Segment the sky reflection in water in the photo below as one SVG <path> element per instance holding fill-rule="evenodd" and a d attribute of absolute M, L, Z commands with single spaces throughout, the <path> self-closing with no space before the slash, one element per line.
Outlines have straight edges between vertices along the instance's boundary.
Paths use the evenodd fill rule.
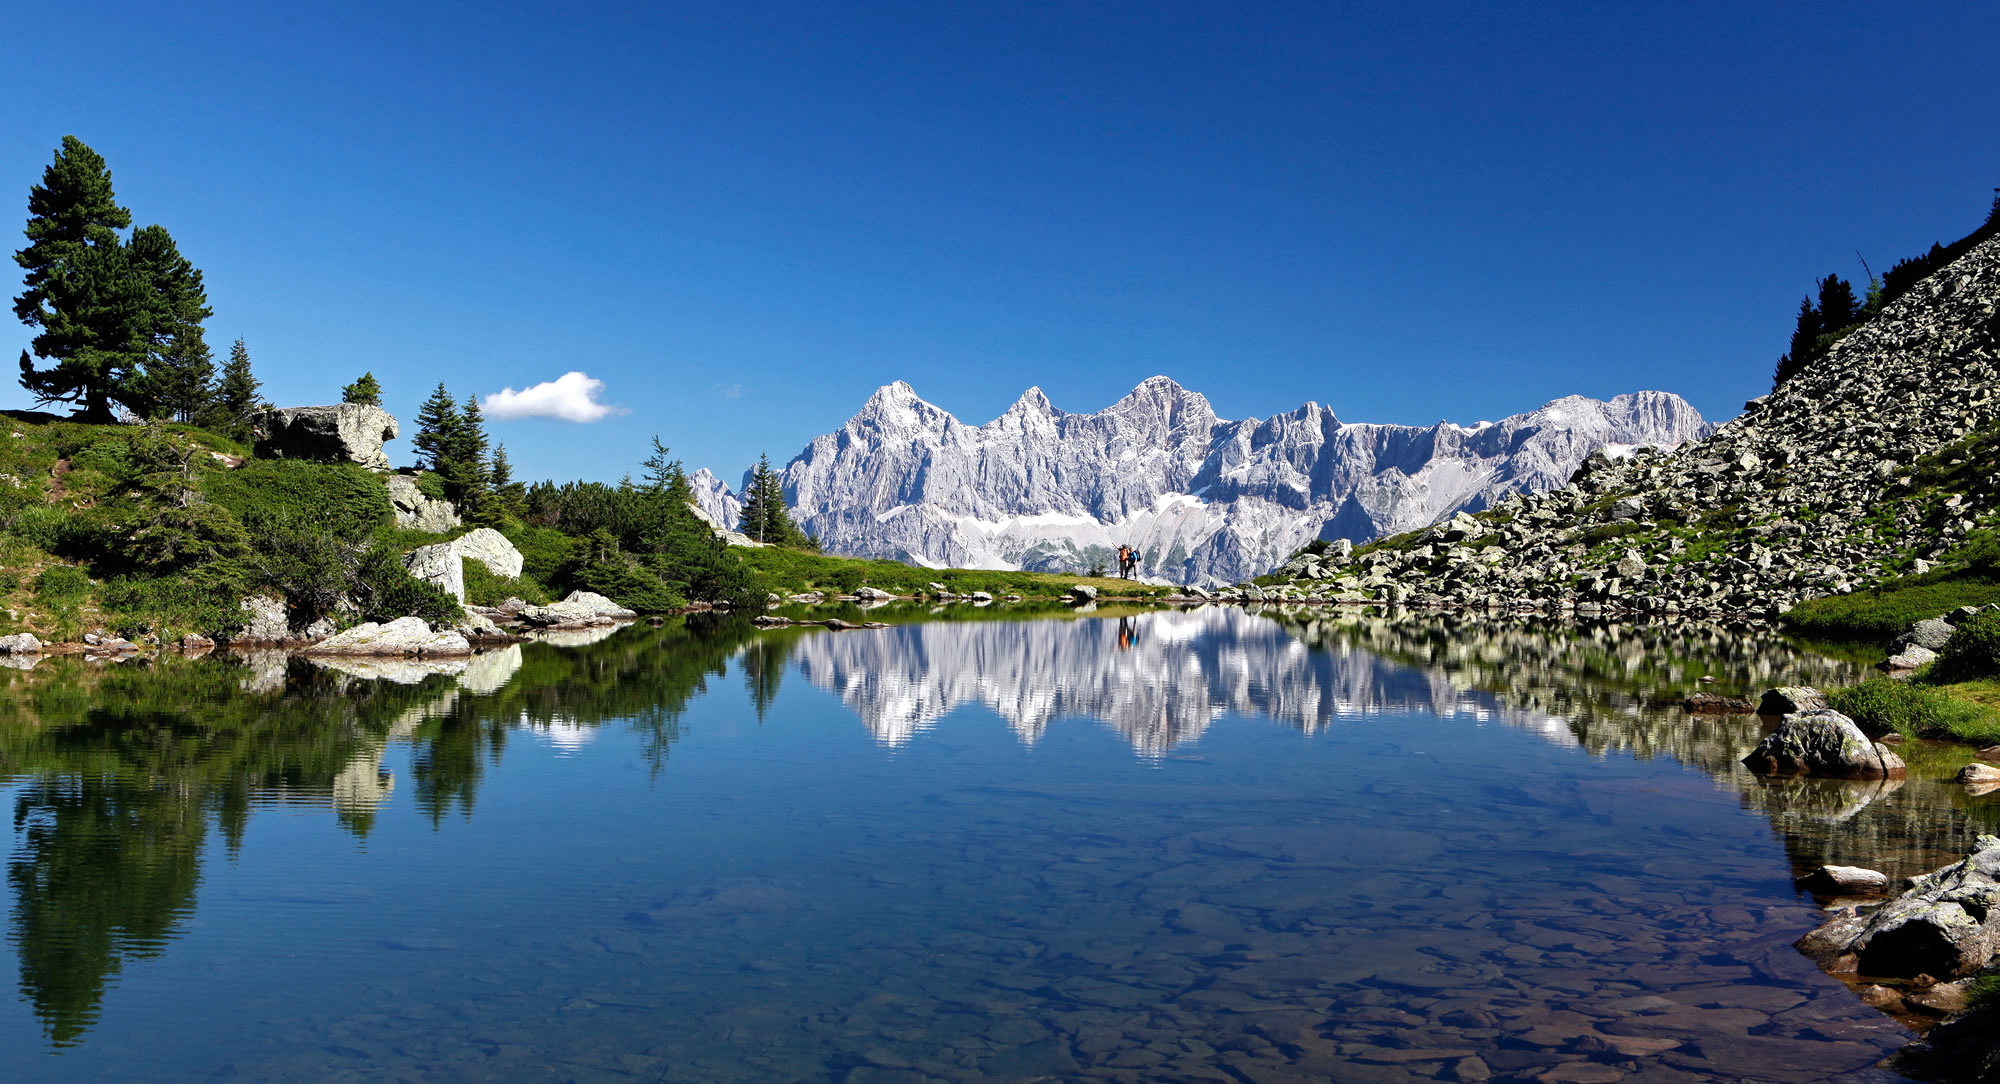
<path fill-rule="evenodd" d="M 1760 734 L 1755 719 L 1691 718 L 1651 703 L 1710 674 L 1723 693 L 1789 680 L 1838 680 L 1852 669 L 1746 633 L 1439 623 L 1210 610 L 1068 620 L 920 622 L 867 633 L 681 626 L 507 649 L 437 671 L 404 663 L 319 665 L 277 656 L 105 668 L 65 658 L 10 674 L 0 705 L 0 761 L 15 816 L 6 955 L 22 999 L 0 1017 L 0 1074 L 129 1077 L 403 1075 L 687 1080 L 1147 1079 L 1448 1079 L 1483 1066 L 1503 1078 L 1576 1061 L 1572 1075 L 1644 1072 L 1657 1079 L 1884 1079 L 1869 1066 L 1908 1037 L 1788 948 L 1814 914 L 1789 877 L 1830 860 L 1906 874 L 1941 863 L 1993 820 L 1992 807 L 1938 782 L 1764 786 L 1734 763 Z"/>

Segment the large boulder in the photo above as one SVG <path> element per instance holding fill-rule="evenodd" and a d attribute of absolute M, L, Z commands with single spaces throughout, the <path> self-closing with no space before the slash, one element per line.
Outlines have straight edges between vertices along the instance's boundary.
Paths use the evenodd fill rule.
<path fill-rule="evenodd" d="M 1762 696 L 1756 713 L 1762 715 L 1783 716 L 1827 707 L 1827 702 L 1823 693 L 1816 688 L 1800 686 L 1796 687 L 1779 687 L 1768 690 Z"/>
<path fill-rule="evenodd" d="M 523 555 L 503 534 L 491 528 L 480 527 L 451 542 L 463 559 L 478 561 L 493 574 L 502 578 L 515 579 L 521 575 L 524 565 Z"/>
<path fill-rule="evenodd" d="M 1076 584 L 1069 589 L 1068 594 L 1073 600 L 1079 603 L 1085 603 L 1094 602 L 1097 598 L 1099 593 L 1096 587 L 1083 584 Z"/>
<path fill-rule="evenodd" d="M 30 655 L 42 653 L 43 645 L 33 634 L 24 632 L 0 638 L 0 655 Z"/>
<path fill-rule="evenodd" d="M 245 615 L 245 624 L 239 632 L 230 638 L 232 642 L 256 644 L 261 643 L 279 643 L 291 639 L 286 603 L 283 599 L 269 595 L 257 595 L 241 599 L 238 607 Z"/>
<path fill-rule="evenodd" d="M 1914 646 L 1924 648 L 1934 652 L 1943 648 L 1956 630 L 1955 626 L 1940 618 L 1933 618 L 1917 622 L 1894 641 L 1893 647 L 1898 650 Z"/>
<path fill-rule="evenodd" d="M 378 406 L 344 403 L 327 406 L 277 408 L 256 412 L 251 418 L 256 436 L 254 454 L 266 458 L 294 458 L 325 462 L 353 462 L 372 469 L 389 470 L 389 462 L 382 449 L 383 443 L 398 436 L 397 419 Z"/>
<path fill-rule="evenodd" d="M 1851 719 L 1831 709 L 1818 709 L 1787 715 L 1776 731 L 1764 738 L 1742 762 L 1754 772 L 1762 774 L 1799 774 L 1848 778 L 1903 778 L 1907 773 L 1905 764 L 1892 750 L 1869 739 Z"/>
<path fill-rule="evenodd" d="M 1923 973 L 1943 982 L 1978 974 L 1990 964 L 2000 947 L 2000 837 L 1981 835 L 1965 860 L 1911 880 L 1909 890 L 1866 915 L 1842 915 L 1799 940 L 1798 948 L 1830 972 L 1860 972 L 1871 976 L 1912 978 Z"/>
<path fill-rule="evenodd" d="M 418 547 L 404 556 L 405 567 L 413 577 L 433 584 L 462 604 L 464 600 L 464 585 L 462 557 L 455 541 Z"/>
<path fill-rule="evenodd" d="M 455 529 L 462 523 L 451 501 L 431 498 L 422 493 L 415 479 L 408 475 L 389 475 L 385 480 L 398 527 L 436 533 L 442 533 Z"/>
<path fill-rule="evenodd" d="M 528 606 L 522 609 L 518 616 L 523 623 L 543 627 L 585 627 L 595 625 L 606 625 L 637 618 L 636 612 L 620 606 L 604 596 L 592 592 L 577 590 L 561 601 L 544 606 Z"/>
<path fill-rule="evenodd" d="M 405 617 L 386 623 L 368 622 L 351 628 L 309 648 L 309 654 L 371 656 L 461 656 L 471 654 L 470 643 L 455 631 L 435 631 L 421 618 Z"/>

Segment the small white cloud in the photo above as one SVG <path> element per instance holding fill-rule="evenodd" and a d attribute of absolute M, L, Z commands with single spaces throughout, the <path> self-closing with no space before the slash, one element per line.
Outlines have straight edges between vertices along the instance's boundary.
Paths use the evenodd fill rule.
<path fill-rule="evenodd" d="M 537 384 L 518 391 L 509 387 L 481 399 L 482 410 L 491 418 L 505 420 L 535 417 L 545 417 L 581 423 L 595 422 L 618 409 L 597 400 L 605 383 L 580 371 L 570 371 L 555 380 Z"/>
<path fill-rule="evenodd" d="M 718 383 L 713 386 L 713 390 L 721 397 L 729 399 L 740 399 L 744 392 L 744 385 L 740 383 Z"/>

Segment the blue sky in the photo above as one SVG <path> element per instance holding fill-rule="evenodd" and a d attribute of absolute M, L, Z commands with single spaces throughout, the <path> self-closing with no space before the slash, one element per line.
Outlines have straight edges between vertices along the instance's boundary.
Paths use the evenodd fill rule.
<path fill-rule="evenodd" d="M 588 422 L 531 416 L 491 423 L 524 477 L 613 479 L 636 467 L 655 431 L 685 461 L 734 479 L 761 450 L 782 462 L 895 378 L 969 422 L 988 420 L 1034 384 L 1065 410 L 1098 410 L 1156 372 L 1206 393 L 1225 417 L 1265 416 L 1313 399 L 1353 421 L 1476 422 L 1567 395 L 1669 389 L 1720 421 L 1764 389 L 1799 300 L 1817 276 L 1888 264 L 1977 226 L 2000 179 L 1998 4 L 1211 4 L 217 4 L 168 5 L 73 2 L 15 12 L 0 93 L 0 187 L 25 221 L 26 195 L 67 133 L 103 153 L 137 222 L 165 224 L 208 279 L 216 351 L 243 336 L 270 398 L 284 405 L 333 401 L 342 384 L 371 369 L 406 426 L 434 384 L 481 397 L 586 373 L 609 412 Z M 12 359 L 31 335 L 6 321 L 0 348 Z M 30 405 L 7 379 L 0 408 Z"/>

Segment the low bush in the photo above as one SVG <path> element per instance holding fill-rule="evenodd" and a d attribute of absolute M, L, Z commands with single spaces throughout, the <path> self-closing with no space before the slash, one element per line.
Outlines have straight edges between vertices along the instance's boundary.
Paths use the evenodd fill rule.
<path fill-rule="evenodd" d="M 392 508 L 385 485 L 378 476 L 355 464 L 327 464 L 296 460 L 251 460 L 234 470 L 205 472 L 200 485 L 210 499 L 235 513 L 247 525 L 254 519 L 292 518 L 315 525 L 317 531 L 354 544 L 364 541 L 378 528 L 392 521 Z"/>
<path fill-rule="evenodd" d="M 92 586 L 87 573 L 81 568 L 57 564 L 42 571 L 36 579 L 34 589 L 36 599 L 43 604 L 53 606 L 79 606 L 89 599 Z"/>
<path fill-rule="evenodd" d="M 2000 676 L 2000 610 L 1992 610 L 1954 620 L 1955 630 L 1940 652 L 1940 657 L 1928 675 L 1939 682 L 1960 682 Z"/>
<path fill-rule="evenodd" d="M 2000 601 L 2000 583 L 1979 579 L 1953 579 L 1933 580 L 1928 577 L 1913 577 L 1877 588 L 1803 602 L 1783 615 L 1789 629 L 1805 635 L 1835 639 L 1844 638 L 1886 641 L 1904 632 L 1918 621 L 1933 618 L 1964 605 L 1983 605 Z"/>
<path fill-rule="evenodd" d="M 111 615 L 110 622 L 120 634 L 130 638 L 149 632 L 164 642 L 171 642 L 190 632 L 212 637 L 225 636 L 240 630 L 244 616 L 237 603 L 243 593 L 238 584 L 205 578 L 165 576 L 161 577 L 120 577 L 105 584 L 104 609 Z"/>
<path fill-rule="evenodd" d="M 351 598 L 360 609 L 362 619 L 370 621 L 389 621 L 406 616 L 419 616 L 435 628 L 451 626 L 463 619 L 463 609 L 453 597 L 433 584 L 410 575 L 396 550 L 381 546 L 371 546 L 360 555 L 352 575 Z"/>
<path fill-rule="evenodd" d="M 1877 735 L 1893 731 L 1909 737 L 1973 740 L 1982 740 L 2000 729 L 2000 718 L 1976 704 L 1955 698 L 1945 690 L 1924 684 L 1877 677 L 1851 687 L 1834 690 L 1828 694 L 1829 706 L 1856 721 L 1868 734 Z"/>
<path fill-rule="evenodd" d="M 545 604 L 551 600 L 550 592 L 540 581 L 524 573 L 519 578 L 503 578 L 493 573 L 478 561 L 467 560 L 463 563 L 466 604 L 493 607 L 513 596 L 530 603 Z"/>

